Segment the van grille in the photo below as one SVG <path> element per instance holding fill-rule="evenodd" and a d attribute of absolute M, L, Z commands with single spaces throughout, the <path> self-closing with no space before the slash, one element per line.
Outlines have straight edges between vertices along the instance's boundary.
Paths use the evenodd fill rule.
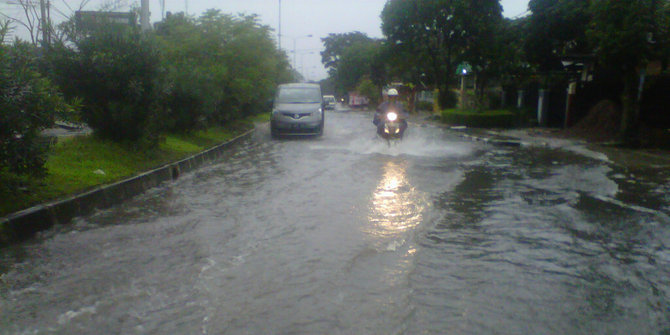
<path fill-rule="evenodd" d="M 282 112 L 282 115 L 293 118 L 294 119 L 299 119 L 305 117 L 307 117 L 311 115 L 311 113 L 296 113 L 286 112 Z"/>

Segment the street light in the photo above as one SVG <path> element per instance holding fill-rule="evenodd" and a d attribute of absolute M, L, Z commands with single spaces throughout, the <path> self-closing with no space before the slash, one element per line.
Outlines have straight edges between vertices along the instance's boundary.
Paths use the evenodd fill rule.
<path fill-rule="evenodd" d="M 304 61 L 304 57 L 306 54 L 310 55 L 315 53 L 312 51 L 308 51 L 310 52 L 301 52 L 301 73 L 304 77 L 305 74 Z"/>
<path fill-rule="evenodd" d="M 296 66 L 296 43 L 297 39 L 304 38 L 309 38 L 313 37 L 312 33 L 307 35 L 295 37 L 288 37 L 291 38 L 293 41 L 293 67 L 295 70 Z"/>
<path fill-rule="evenodd" d="M 309 74 L 307 80 L 308 82 L 314 80 L 316 76 L 316 72 L 317 67 L 318 66 L 314 65 L 309 68 Z"/>
<path fill-rule="evenodd" d="M 460 63 L 457 67 L 456 73 L 461 75 L 461 86 L 460 99 L 461 109 L 465 109 L 465 77 L 472 71 L 472 67 L 466 62 Z"/>
<path fill-rule="evenodd" d="M 467 76 L 468 72 L 469 71 L 465 68 L 463 68 L 461 72 L 462 73 L 461 80 L 460 99 L 461 97 L 461 108 L 464 109 L 465 109 L 465 77 Z"/>

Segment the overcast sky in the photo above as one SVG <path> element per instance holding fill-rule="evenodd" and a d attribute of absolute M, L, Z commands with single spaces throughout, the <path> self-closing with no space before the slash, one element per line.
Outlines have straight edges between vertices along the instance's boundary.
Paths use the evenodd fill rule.
<path fill-rule="evenodd" d="M 307 79 L 316 80 L 325 78 L 327 74 L 321 63 L 320 52 L 323 47 L 320 39 L 331 33 L 341 33 L 360 31 L 371 37 L 382 37 L 380 14 L 387 0 L 281 0 L 281 20 L 282 48 L 286 50 L 293 63 L 295 46 L 295 66 Z M 189 14 L 198 16 L 206 9 L 215 8 L 227 13 L 258 14 L 262 23 L 272 27 L 277 34 L 279 23 L 279 0 L 164 0 L 166 12 L 179 12 L 187 10 Z M 514 17 L 526 12 L 528 0 L 501 0 L 505 17 Z M 150 8 L 152 15 L 152 21 L 160 21 L 162 15 L 161 0 L 150 0 Z M 17 17 L 21 14 L 18 8 L 5 4 L 9 0 L 0 0 L 0 13 Z M 67 13 L 66 3 L 72 7 L 77 7 L 82 0 L 51 0 L 54 5 Z M 85 9 L 95 11 L 104 0 L 94 0 Z M 129 0 L 126 7 L 119 10 L 127 10 L 133 3 L 139 3 L 139 0 Z"/>

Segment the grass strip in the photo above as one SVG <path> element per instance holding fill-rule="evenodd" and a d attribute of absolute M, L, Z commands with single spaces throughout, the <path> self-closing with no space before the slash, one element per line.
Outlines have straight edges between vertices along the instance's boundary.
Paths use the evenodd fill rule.
<path fill-rule="evenodd" d="M 255 122 L 264 122 L 266 116 L 260 115 L 240 121 L 226 128 L 218 127 L 210 128 L 189 134 L 167 134 L 157 148 L 148 151 L 135 149 L 110 141 L 100 139 L 94 136 L 59 138 L 58 142 L 51 150 L 46 163 L 47 175 L 42 179 L 28 178 L 25 188 L 19 191 L 8 192 L 0 190 L 0 216 L 4 216 L 31 206 L 75 194 L 103 185 L 118 181 L 187 157 L 229 140 L 251 128 Z"/>

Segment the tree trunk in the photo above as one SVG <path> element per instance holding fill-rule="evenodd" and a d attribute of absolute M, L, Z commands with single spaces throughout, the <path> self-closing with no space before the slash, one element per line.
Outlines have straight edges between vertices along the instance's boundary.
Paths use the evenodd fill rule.
<path fill-rule="evenodd" d="M 475 95 L 477 103 L 477 108 L 481 110 L 485 110 L 490 108 L 489 103 L 487 100 L 486 91 L 485 91 L 487 87 L 488 83 L 488 76 L 483 72 L 475 74 Z"/>
<path fill-rule="evenodd" d="M 408 108 L 410 113 L 415 113 L 416 111 L 416 87 L 412 87 L 409 98 L 408 102 L 409 108 Z"/>
<path fill-rule="evenodd" d="M 635 72 L 625 76 L 624 90 L 622 94 L 622 106 L 621 129 L 621 133 L 620 138 L 625 146 L 638 146 L 640 141 L 639 134 L 639 115 L 638 86 L 638 77 Z"/>

